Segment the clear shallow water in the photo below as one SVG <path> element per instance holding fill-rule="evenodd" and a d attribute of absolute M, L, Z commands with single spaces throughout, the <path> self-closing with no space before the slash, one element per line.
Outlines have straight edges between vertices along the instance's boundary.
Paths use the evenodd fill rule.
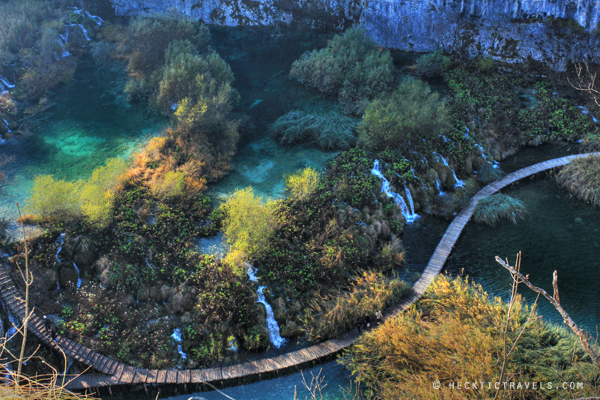
<path fill-rule="evenodd" d="M 600 324 L 600 261 L 600 210 L 573 198 L 567 191 L 562 189 L 549 177 L 532 181 L 527 180 L 502 192 L 523 201 L 528 211 L 526 218 L 517 224 L 503 223 L 494 228 L 469 222 L 451 254 L 445 269 L 455 274 L 464 269 L 464 274 L 470 276 L 493 296 L 501 296 L 504 300 L 508 299 L 512 281 L 509 273 L 495 261 L 495 255 L 507 259 L 514 266 L 516 254 L 522 250 L 521 271 L 529 275 L 532 283 L 552 293 L 552 275 L 554 270 L 558 270 L 558 281 L 561 303 L 577 324 L 593 333 Z M 538 301 L 539 313 L 555 323 L 562 324 L 562 318 L 546 299 Z M 532 291 L 523 286 L 520 291 L 531 305 L 535 299 Z"/>
<path fill-rule="evenodd" d="M 309 384 L 312 376 L 324 378 L 323 385 L 326 385 L 321 392 L 324 400 L 345 400 L 344 394 L 350 387 L 350 373 L 335 361 L 328 363 L 286 376 L 258 382 L 247 385 L 223 389 L 223 393 L 237 400 L 292 400 L 296 392 L 298 400 L 311 399 L 310 394 L 303 384 L 303 375 Z M 215 391 L 211 391 L 171 397 L 167 397 L 171 400 L 198 400 L 202 399 L 211 400 L 223 400 L 227 398 Z M 351 398 L 347 393 L 346 397 Z"/>
<path fill-rule="evenodd" d="M 269 125 L 279 117 L 292 110 L 299 109 L 309 112 L 313 111 L 320 112 L 336 109 L 335 99 L 327 98 L 315 91 L 310 90 L 289 79 L 289 73 L 292 63 L 307 51 L 325 46 L 327 39 L 334 35 L 307 30 L 299 31 L 288 28 L 277 29 L 271 28 L 216 28 L 211 30 L 213 37 L 213 46 L 230 65 L 235 76 L 234 86 L 240 93 L 241 98 L 236 111 L 249 115 L 250 122 L 242 132 L 237 153 L 233 161 L 233 170 L 227 177 L 208 187 L 213 196 L 220 198 L 240 188 L 251 186 L 255 189 L 255 193 L 266 198 L 280 198 L 284 196 L 283 176 L 309 166 L 321 171 L 327 162 L 339 152 L 324 151 L 308 146 L 282 146 L 272 139 L 267 131 Z"/>
<path fill-rule="evenodd" d="M 127 104 L 123 89 L 126 77 L 125 71 L 121 68 L 110 71 L 98 72 L 91 60 L 84 60 L 69 85 L 59 88 L 50 100 L 57 102 L 54 106 L 28 123 L 32 134 L 28 136 L 15 136 L 0 146 L 0 153 L 15 156 L 15 161 L 8 166 L 7 171 L 12 184 L 4 188 L 0 200 L 0 217 L 14 218 L 17 213 L 14 203 L 18 201 L 22 206 L 28 199 L 35 175 L 52 174 L 55 178 L 72 181 L 88 177 L 95 168 L 104 164 L 107 158 L 118 157 L 126 158 L 141 147 L 145 139 L 160 132 L 166 125 L 167 121 L 164 117 L 149 115 L 145 112 L 144 105 L 131 106 Z"/>

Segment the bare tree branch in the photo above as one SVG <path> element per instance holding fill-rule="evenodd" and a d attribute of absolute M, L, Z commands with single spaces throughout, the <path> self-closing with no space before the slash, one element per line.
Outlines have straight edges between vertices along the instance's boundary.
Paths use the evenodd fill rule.
<path fill-rule="evenodd" d="M 589 94 L 589 95 L 600 108 L 600 88 L 596 86 L 597 72 L 591 70 L 588 62 L 586 61 L 584 62 L 575 64 L 575 71 L 577 75 L 577 80 L 574 84 L 569 78 L 568 80 L 572 87 L 577 90 L 585 92 Z"/>
<path fill-rule="evenodd" d="M 558 295 L 557 275 L 557 271 L 554 271 L 553 276 L 553 280 L 554 296 L 550 296 L 544 289 L 534 286 L 529 280 L 513 267 L 506 263 L 500 257 L 496 256 L 496 261 L 510 272 L 514 279 L 516 277 L 532 290 L 543 296 L 553 305 L 563 318 L 564 322 L 579 338 L 584 349 L 590 356 L 593 362 L 600 368 L 600 355 L 595 350 L 590 342 L 591 338 L 587 332 L 578 327 L 561 305 Z"/>

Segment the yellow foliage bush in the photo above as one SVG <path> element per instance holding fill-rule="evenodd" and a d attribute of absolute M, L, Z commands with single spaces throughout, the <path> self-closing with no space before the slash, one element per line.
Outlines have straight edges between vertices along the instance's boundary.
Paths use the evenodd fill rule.
<path fill-rule="evenodd" d="M 291 198 L 298 200 L 305 200 L 314 192 L 318 189 L 320 179 L 320 175 L 318 171 L 310 167 L 308 167 L 300 171 L 284 178 L 285 186 Z"/>
<path fill-rule="evenodd" d="M 276 228 L 272 208 L 269 203 L 263 204 L 262 198 L 255 196 L 252 187 L 235 191 L 224 206 L 226 215 L 223 224 L 225 237 L 230 246 L 230 250 L 224 261 L 238 273 L 243 274 L 245 270 L 241 265 L 252 257 L 259 255 L 266 247 Z"/>
<path fill-rule="evenodd" d="M 56 180 L 50 175 L 37 176 L 34 180 L 34 185 L 28 203 L 25 207 L 26 212 L 35 214 L 42 221 L 55 221 L 71 222 L 83 216 L 90 225 L 99 228 L 105 228 L 112 220 L 112 202 L 114 195 L 114 188 L 119 182 L 119 178 L 127 171 L 127 165 L 123 160 L 117 158 L 108 160 L 106 165 L 95 169 L 90 178 L 76 182 L 68 182 L 61 180 Z"/>
<path fill-rule="evenodd" d="M 362 318 L 368 313 L 374 322 L 374 315 L 377 310 L 384 310 L 391 305 L 398 302 L 403 295 L 409 290 L 409 286 L 400 280 L 387 278 L 380 273 L 365 272 L 359 277 L 351 285 L 348 291 L 339 291 L 327 297 L 323 297 L 317 293 L 304 317 L 304 325 L 310 340 L 317 341 L 325 340 L 355 329 L 357 318 Z"/>
<path fill-rule="evenodd" d="M 24 208 L 25 212 L 36 214 L 41 220 L 54 220 L 71 221 L 79 216 L 80 206 L 78 195 L 79 186 L 78 183 L 68 182 L 61 180 L 56 180 L 50 175 L 42 175 L 35 177 L 33 186 L 27 205 Z"/>
<path fill-rule="evenodd" d="M 183 173 L 178 171 L 170 171 L 165 174 L 155 183 L 150 187 L 152 193 L 156 196 L 165 199 L 171 199 L 175 197 L 178 197 L 184 194 L 185 184 L 185 177 Z"/>
<path fill-rule="evenodd" d="M 91 177 L 80 184 L 80 191 L 79 195 L 81 204 L 81 211 L 89 224 L 98 228 L 105 228 L 112 220 L 112 201 L 114 197 L 114 188 L 117 184 L 120 177 L 127 171 L 127 164 L 120 158 L 109 159 L 106 166 L 96 168 L 93 172 Z"/>
<path fill-rule="evenodd" d="M 384 325 L 361 336 L 341 361 L 373 392 L 369 394 L 382 399 L 487 399 L 495 396 L 494 382 L 499 379 L 504 345 L 502 335 L 506 322 L 507 305 L 498 298 L 491 300 L 480 286 L 469 284 L 468 279 L 439 276 L 418 303 L 405 312 L 385 321 Z M 583 397 L 597 393 L 600 374 L 583 350 L 575 336 L 566 330 L 546 323 L 534 316 L 527 326 L 510 357 L 505 377 L 513 382 L 584 382 L 583 389 L 577 389 L 569 393 L 569 397 Z M 501 392 L 499 398 L 532 399 L 536 398 L 553 399 L 564 398 L 564 391 L 534 389 L 530 386 Z M 527 321 L 529 310 L 519 299 L 514 305 L 511 312 L 514 316 L 508 326 L 508 347 L 512 345 Z M 483 382 L 492 382 L 491 389 L 487 384 L 466 390 L 450 389 L 449 384 L 453 382 Z M 432 385 L 437 380 L 443 387 L 437 388 Z"/>

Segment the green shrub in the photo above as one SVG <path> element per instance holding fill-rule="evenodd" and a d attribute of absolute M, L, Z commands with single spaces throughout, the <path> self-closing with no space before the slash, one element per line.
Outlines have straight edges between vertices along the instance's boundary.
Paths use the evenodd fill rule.
<path fill-rule="evenodd" d="M 494 61 L 492 57 L 482 56 L 478 56 L 475 62 L 475 67 L 479 70 L 477 71 L 484 72 L 489 70 L 492 68 Z"/>
<path fill-rule="evenodd" d="M 384 310 L 389 306 L 399 301 L 401 297 L 409 291 L 409 286 L 397 279 L 389 279 L 380 274 L 366 271 L 362 276 L 357 278 L 348 291 L 340 291 L 328 297 L 323 297 L 318 293 L 311 303 L 310 309 L 306 311 L 304 318 L 305 327 L 309 340 L 316 341 L 325 340 L 355 329 L 358 318 L 362 318 L 369 313 L 373 322 L 376 310 Z"/>
<path fill-rule="evenodd" d="M 334 113 L 328 114 L 314 114 L 296 110 L 288 113 L 278 118 L 269 128 L 269 132 L 283 143 L 288 144 L 303 142 L 316 144 L 319 147 L 325 149 L 346 149 L 352 147 L 356 142 L 356 138 L 355 129 L 357 124 L 354 119 Z"/>
<path fill-rule="evenodd" d="M 497 382 L 502 366 L 503 338 L 508 307 L 498 298 L 491 300 L 480 286 L 474 286 L 466 280 L 438 276 L 420 300 L 408 310 L 386 320 L 383 326 L 362 335 L 344 355 L 342 362 L 353 374 L 362 377 L 361 383 L 374 392 L 368 398 L 397 399 L 488 399 L 494 397 L 496 387 L 487 385 L 471 390 L 458 390 L 449 387 L 448 382 Z M 523 333 L 509 359 L 504 379 L 513 382 L 555 382 L 558 376 L 561 382 L 587 382 L 570 394 L 574 397 L 585 397 L 596 394 L 600 373 L 578 343 L 578 338 L 563 328 L 559 328 L 534 317 L 524 328 L 530 311 L 518 300 L 513 306 L 507 332 L 509 346 Z M 500 392 L 499 398 L 533 399 L 537 398 L 564 399 L 563 390 L 540 390 L 529 385 Z M 442 382 L 441 388 L 431 385 L 436 381 Z"/>
<path fill-rule="evenodd" d="M 429 78 L 439 75 L 445 71 L 448 67 L 450 63 L 450 57 L 444 56 L 442 52 L 438 50 L 428 54 L 421 56 L 417 61 L 415 68 L 415 72 L 421 76 Z"/>
<path fill-rule="evenodd" d="M 306 53 L 293 63 L 290 72 L 290 77 L 310 87 L 314 87 L 321 92 L 330 95 L 338 95 L 345 112 L 359 114 L 363 111 L 366 101 L 389 89 L 393 81 L 393 63 L 389 51 L 382 51 L 363 28 L 354 28 L 347 31 L 342 35 L 336 35 L 331 41 L 326 48 Z"/>
<path fill-rule="evenodd" d="M 491 226 L 495 226 L 499 221 L 499 220 L 504 218 L 509 219 L 512 223 L 516 224 L 518 220 L 525 218 L 526 211 L 525 207 L 521 201 L 504 194 L 496 194 L 479 200 L 473 216 L 474 220 L 479 223 L 485 223 Z"/>
<path fill-rule="evenodd" d="M 395 91 L 385 95 L 370 102 L 365 111 L 362 122 L 358 125 L 359 140 L 368 146 L 374 148 L 397 147 L 403 146 L 410 140 L 416 140 L 437 138 L 449 125 L 448 111 L 444 102 L 440 101 L 438 93 L 432 92 L 428 85 L 422 81 L 408 79 L 403 81 Z"/>
<path fill-rule="evenodd" d="M 595 154 L 586 157 L 575 159 L 571 163 L 564 166 L 556 176 L 557 182 L 571 192 L 584 201 L 600 206 L 600 156 Z"/>
<path fill-rule="evenodd" d="M 129 58 L 128 70 L 139 78 L 149 78 L 165 61 L 165 52 L 173 41 L 186 40 L 195 47 L 196 51 L 203 52 L 207 51 L 210 38 L 210 33 L 206 25 L 177 13 L 173 13 L 168 19 L 163 16 L 154 18 L 138 17 L 131 21 L 128 31 L 128 45 L 133 51 Z"/>
<path fill-rule="evenodd" d="M 245 273 L 244 263 L 252 257 L 259 255 L 266 247 L 276 228 L 271 205 L 262 203 L 262 198 L 254 195 L 253 188 L 249 188 L 237 190 L 233 193 L 224 206 L 226 213 L 223 223 L 225 237 L 230 246 L 230 250 L 225 258 L 225 262 L 231 266 L 240 274 Z"/>
<path fill-rule="evenodd" d="M 308 167 L 300 171 L 284 178 L 285 185 L 290 197 L 296 200 L 304 200 L 311 196 L 319 187 L 320 175 L 318 171 L 312 168 Z"/>
<path fill-rule="evenodd" d="M 481 166 L 477 172 L 477 181 L 485 185 L 498 180 L 504 177 L 505 173 L 498 168 L 494 168 L 492 164 L 486 162 Z"/>

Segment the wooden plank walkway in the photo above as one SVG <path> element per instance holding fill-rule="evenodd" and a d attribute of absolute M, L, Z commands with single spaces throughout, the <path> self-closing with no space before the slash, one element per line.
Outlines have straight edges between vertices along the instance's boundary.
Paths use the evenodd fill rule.
<path fill-rule="evenodd" d="M 29 324 L 29 329 L 38 339 L 56 350 L 61 350 L 70 357 L 92 367 L 99 372 L 72 378 L 67 387 L 74 390 L 138 383 L 173 384 L 219 382 L 264 374 L 296 367 L 331 356 L 353 344 L 358 337 L 358 333 L 353 331 L 338 338 L 272 358 L 248 362 L 237 365 L 197 370 L 178 371 L 174 370 L 152 370 L 140 369 L 112 360 L 63 337 L 54 343 L 45 330 L 41 319 L 35 313 Z M 387 309 L 384 314 L 384 319 L 391 317 L 405 310 L 422 296 L 431 282 L 441 271 L 453 247 L 475 210 L 478 201 L 519 180 L 547 170 L 568 164 L 574 159 L 600 153 L 588 153 L 559 158 L 535 164 L 509 174 L 502 179 L 488 185 L 475 194 L 468 205 L 456 216 L 445 232 L 421 277 L 400 303 Z M 22 293 L 16 289 L 8 273 L 4 268 L 0 268 L 0 296 L 13 313 L 22 320 L 25 313 Z"/>

